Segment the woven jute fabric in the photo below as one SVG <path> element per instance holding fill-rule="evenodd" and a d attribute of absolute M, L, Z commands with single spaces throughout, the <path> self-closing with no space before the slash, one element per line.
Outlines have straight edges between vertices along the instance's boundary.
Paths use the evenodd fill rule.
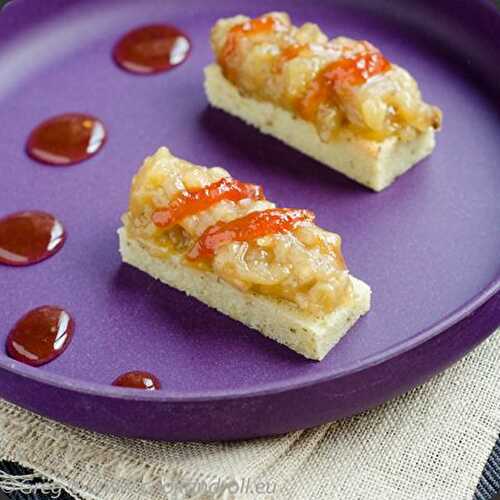
<path fill-rule="evenodd" d="M 0 400 L 0 458 L 16 461 L 33 469 L 35 473 L 25 477 L 0 476 L 0 487 L 55 490 L 62 487 L 81 499 L 124 500 L 246 498 L 354 500 L 360 499 L 407 500 L 471 500 L 483 468 L 500 432 L 500 330 L 458 363 L 422 386 L 377 408 L 352 418 L 279 437 L 229 443 L 162 443 L 105 436 L 59 424 Z"/>

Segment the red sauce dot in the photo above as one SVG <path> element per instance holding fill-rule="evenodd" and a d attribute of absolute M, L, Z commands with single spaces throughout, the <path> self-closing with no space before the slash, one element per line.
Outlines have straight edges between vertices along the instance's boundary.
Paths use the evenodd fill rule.
<path fill-rule="evenodd" d="M 132 388 L 146 390 L 159 390 L 161 386 L 159 379 L 154 375 L 148 372 L 144 371 L 131 371 L 125 373 L 121 375 L 113 381 L 112 385 L 122 387 Z"/>
<path fill-rule="evenodd" d="M 6 347 L 9 356 L 21 362 L 34 366 L 42 365 L 52 360 L 61 354 L 69 346 L 74 330 L 74 323 L 68 312 L 56 306 L 42 306 L 30 311 L 17 322 L 8 335 Z"/>
<path fill-rule="evenodd" d="M 64 244 L 66 236 L 63 226 L 54 216 L 48 213 L 37 211 L 25 211 L 11 214 L 0 219 L 0 264 L 16 266 L 24 266 L 39 262 L 57 253 Z"/>
<path fill-rule="evenodd" d="M 114 47 L 113 56 L 116 63 L 125 70 L 139 74 L 152 74 L 166 71 L 184 62 L 189 54 L 191 45 L 189 38 L 182 32 L 173 26 L 165 25 L 150 25 L 132 30 L 123 36 Z"/>
<path fill-rule="evenodd" d="M 103 123 L 96 118 L 86 114 L 76 113 L 68 113 L 53 117 L 41 123 L 30 134 L 26 147 L 27 153 L 34 159 L 48 165 L 64 166 L 74 164 L 89 158 L 98 152 L 106 141 L 106 133 Z"/>

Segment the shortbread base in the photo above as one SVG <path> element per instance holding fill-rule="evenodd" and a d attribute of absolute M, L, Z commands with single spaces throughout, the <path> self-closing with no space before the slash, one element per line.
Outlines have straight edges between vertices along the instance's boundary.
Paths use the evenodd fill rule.
<path fill-rule="evenodd" d="M 313 124 L 295 116 L 290 112 L 268 102 L 260 101 L 241 95 L 236 87 L 223 76 L 221 69 L 216 63 L 205 67 L 205 89 L 208 99 L 212 106 L 223 110 L 258 128 L 261 132 L 271 135 L 316 160 L 358 182 L 376 191 L 380 191 L 389 186 L 394 180 L 432 152 L 435 146 L 435 133 L 433 127 L 422 133 L 413 140 L 405 142 L 391 136 L 383 141 L 375 141 L 362 138 L 347 130 L 338 134 L 336 138 L 328 143 L 321 140 Z"/>
<path fill-rule="evenodd" d="M 360 317 L 370 309 L 371 290 L 369 286 L 360 280 L 353 278 L 354 300 L 348 304 L 323 317 L 316 317 L 306 314 L 290 302 L 260 294 L 244 292 L 235 288 L 211 272 L 199 270 L 184 264 L 179 256 L 174 255 L 167 259 L 152 257 L 141 244 L 128 236 L 124 227 L 118 230 L 121 257 L 123 261 L 143 271 L 162 282 L 180 290 L 240 322 L 312 360 L 322 360 L 333 346 L 341 339 Z"/>

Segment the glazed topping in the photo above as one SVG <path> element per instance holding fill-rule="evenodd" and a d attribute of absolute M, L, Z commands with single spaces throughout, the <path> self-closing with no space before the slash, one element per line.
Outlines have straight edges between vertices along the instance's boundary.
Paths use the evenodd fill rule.
<path fill-rule="evenodd" d="M 274 204 L 264 199 L 260 188 L 235 181 L 226 171 L 218 167 L 209 169 L 173 157 L 166 148 L 161 148 L 155 155 L 147 159 L 133 180 L 128 213 L 124 217 L 124 224 L 129 235 L 141 243 L 150 254 L 156 257 L 170 258 L 175 255 L 184 260 L 186 265 L 202 266 L 239 289 L 268 295 L 286 300 L 308 313 L 321 316 L 351 299 L 352 285 L 342 256 L 340 236 L 320 228 L 313 223 L 313 214 L 307 210 L 289 209 L 277 209 Z M 186 205 L 175 200 L 191 199 L 195 193 L 201 193 L 193 198 L 200 204 L 186 211 Z M 220 190 L 221 186 L 238 186 L 237 190 L 229 189 Z M 204 194 L 217 193 L 216 200 Z"/>
<path fill-rule="evenodd" d="M 433 127 L 439 129 L 441 117 L 440 110 L 423 102 L 415 80 L 403 69 L 389 62 L 376 47 L 365 41 L 356 41 L 342 36 L 329 41 L 316 24 L 307 23 L 300 27 L 293 26 L 287 14 L 274 12 L 252 20 L 243 16 L 219 20 L 212 31 L 212 46 L 225 77 L 238 87 L 239 91 L 254 98 L 271 102 L 301 116 L 315 125 L 323 141 L 328 142 L 336 134 L 350 129 L 376 139 L 382 139 L 390 135 L 397 135 L 403 139 L 412 139 L 417 132 Z"/>
<path fill-rule="evenodd" d="M 315 216 L 312 212 L 305 210 L 282 208 L 275 208 L 251 213 L 243 217 L 227 222 L 218 223 L 208 228 L 202 235 L 187 255 L 188 260 L 208 260 L 213 258 L 218 248 L 234 241 L 249 241 L 269 235 L 291 231 L 295 229 L 301 223 L 313 221 Z"/>
<path fill-rule="evenodd" d="M 193 191 L 184 191 L 165 208 L 155 211 L 153 215 L 153 222 L 158 226 L 166 229 L 175 225 L 178 221 L 183 219 L 188 216 L 198 213 L 221 201 L 226 200 L 235 202 L 245 199 L 259 200 L 264 198 L 264 194 L 262 188 L 256 185 L 243 183 L 235 179 L 226 177 L 204 188 Z"/>
<path fill-rule="evenodd" d="M 227 73 L 233 73 L 230 61 L 233 56 L 238 49 L 241 40 L 247 37 L 274 31 L 278 26 L 277 21 L 271 16 L 263 16 L 254 19 L 250 19 L 240 24 L 235 25 L 230 29 L 225 42 L 219 59 L 224 66 Z"/>

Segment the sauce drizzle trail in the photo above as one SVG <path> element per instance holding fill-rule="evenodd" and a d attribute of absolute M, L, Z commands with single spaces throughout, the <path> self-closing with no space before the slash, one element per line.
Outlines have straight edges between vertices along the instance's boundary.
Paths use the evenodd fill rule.
<path fill-rule="evenodd" d="M 74 323 L 69 313 L 59 307 L 46 305 L 33 309 L 26 314 L 17 322 L 8 335 L 6 347 L 8 355 L 18 361 L 34 366 L 40 366 L 56 358 L 69 346 L 74 330 Z"/>
<path fill-rule="evenodd" d="M 265 198 L 262 187 L 257 185 L 244 183 L 235 179 L 226 177 L 203 188 L 195 191 L 183 191 L 166 207 L 158 209 L 153 213 L 152 219 L 154 224 L 163 228 L 169 228 L 176 224 L 179 220 L 207 209 L 219 202 L 225 200 L 236 202 L 246 198 L 254 200 L 261 200 Z"/>
<path fill-rule="evenodd" d="M 114 380 L 112 384 L 113 386 L 130 388 L 146 390 L 158 390 L 161 388 L 161 384 L 158 378 L 154 375 L 148 372 L 144 371 L 131 371 L 123 374 L 118 377 Z"/>
<path fill-rule="evenodd" d="M 47 165 L 64 166 L 75 164 L 89 158 L 98 152 L 106 141 L 106 133 L 103 123 L 98 119 L 90 115 L 79 113 L 68 113 L 55 116 L 43 122 L 32 131 L 28 139 L 26 150 L 29 156 L 38 161 Z"/>
<path fill-rule="evenodd" d="M 236 241 L 250 241 L 271 234 L 280 233 L 291 231 L 301 224 L 314 221 L 315 216 L 312 212 L 303 209 L 273 208 L 260 211 L 251 212 L 244 216 L 227 222 L 219 222 L 207 228 L 186 256 L 188 260 L 211 260 L 220 246 Z"/>
<path fill-rule="evenodd" d="M 191 42 L 185 34 L 173 26 L 165 25 L 149 25 L 132 30 L 124 35 L 116 44 L 113 51 L 113 58 L 120 67 L 130 72 L 140 74 L 153 74 L 166 71 L 180 64 L 186 60 L 190 52 Z"/>
<path fill-rule="evenodd" d="M 11 214 L 0 219 L 0 264 L 15 266 L 25 266 L 39 262 L 53 255 L 59 251 L 65 242 L 66 234 L 63 226 L 53 215 L 39 211 L 25 211 Z"/>

